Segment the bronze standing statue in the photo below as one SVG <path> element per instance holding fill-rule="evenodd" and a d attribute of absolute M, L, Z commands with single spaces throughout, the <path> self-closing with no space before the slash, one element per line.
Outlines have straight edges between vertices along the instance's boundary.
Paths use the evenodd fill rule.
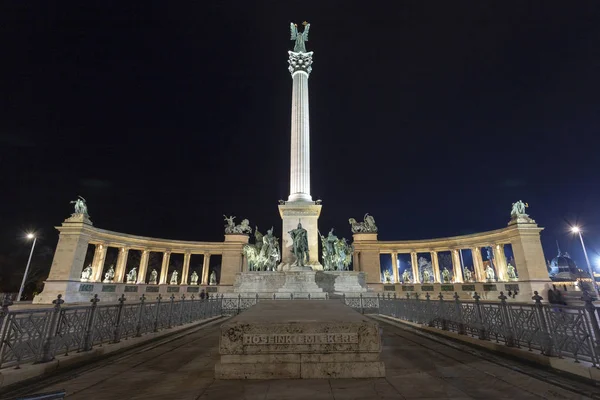
<path fill-rule="evenodd" d="M 293 243 L 293 252 L 296 259 L 294 264 L 297 266 L 304 266 L 308 262 L 309 258 L 309 251 L 307 235 L 307 231 L 302 226 L 299 221 L 298 227 L 295 229 L 288 232 L 291 235 Z"/>
<path fill-rule="evenodd" d="M 291 23 L 290 24 L 291 35 L 290 40 L 295 40 L 294 52 L 298 53 L 299 52 L 306 53 L 307 51 L 304 43 L 308 41 L 308 33 L 310 28 L 310 24 L 304 21 L 302 25 L 304 26 L 304 31 L 301 33 L 298 32 L 297 24 Z"/>

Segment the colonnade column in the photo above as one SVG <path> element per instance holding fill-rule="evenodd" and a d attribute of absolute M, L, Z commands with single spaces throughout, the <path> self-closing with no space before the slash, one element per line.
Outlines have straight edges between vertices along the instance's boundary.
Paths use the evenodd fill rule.
<path fill-rule="evenodd" d="M 168 270 L 170 258 L 170 253 L 171 252 L 167 251 L 163 253 L 163 258 L 161 268 L 159 284 L 167 284 L 167 280 Z"/>
<path fill-rule="evenodd" d="M 397 252 L 393 252 L 391 255 L 392 260 L 393 276 L 393 283 L 397 283 L 399 282 L 398 269 L 398 263 Z"/>
<path fill-rule="evenodd" d="M 104 244 L 97 244 L 96 247 L 92 264 L 92 282 L 100 282 L 106 256 L 107 248 Z"/>
<path fill-rule="evenodd" d="M 481 252 L 479 248 L 475 247 L 475 248 L 471 249 L 474 266 L 476 281 L 480 282 L 484 282 L 486 281 L 485 277 L 485 273 L 483 267 L 483 262 Z"/>
<path fill-rule="evenodd" d="M 114 281 L 117 283 L 122 283 L 124 279 L 125 271 L 125 267 L 126 267 L 129 249 L 128 249 L 124 247 L 120 249 L 117 260 L 117 266 L 116 268 Z"/>
<path fill-rule="evenodd" d="M 411 262 L 413 278 L 413 282 L 416 283 L 420 283 L 420 277 L 418 264 L 417 253 L 415 252 L 411 252 Z"/>
<path fill-rule="evenodd" d="M 457 283 L 462 283 L 463 281 L 463 274 L 459 251 L 461 250 L 452 250 L 452 260 L 453 266 L 454 282 Z"/>
<path fill-rule="evenodd" d="M 507 267 L 506 258 L 503 250 L 503 245 L 498 244 L 493 246 L 493 251 L 496 269 L 497 277 L 497 281 L 508 281 L 507 271 Z"/>
<path fill-rule="evenodd" d="M 207 252 L 204 256 L 202 271 L 202 279 L 201 284 L 203 285 L 207 285 L 208 283 L 209 272 L 210 258 L 211 255 Z"/>
<path fill-rule="evenodd" d="M 141 255 L 140 264 L 138 269 L 137 282 L 139 284 L 145 284 L 146 282 L 147 269 L 149 256 L 149 250 L 143 250 Z"/>
<path fill-rule="evenodd" d="M 182 270 L 182 274 L 180 284 L 188 284 L 188 281 L 189 267 L 191 255 L 188 251 L 184 253 L 184 258 Z"/>
<path fill-rule="evenodd" d="M 432 265 L 434 276 L 434 283 L 441 283 L 440 273 L 439 266 L 439 260 L 436 251 L 431 251 L 430 253 L 431 255 Z"/>

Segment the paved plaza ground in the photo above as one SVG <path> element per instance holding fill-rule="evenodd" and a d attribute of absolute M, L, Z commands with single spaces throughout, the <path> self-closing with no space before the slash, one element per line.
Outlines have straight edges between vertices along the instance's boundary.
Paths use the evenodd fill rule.
<path fill-rule="evenodd" d="M 218 358 L 218 323 L 186 334 L 124 352 L 119 355 L 104 359 L 75 370 L 65 372 L 1 397 L 65 389 L 69 400 L 140 399 L 296 399 L 309 400 L 332 399 L 338 400 L 361 399 L 538 399 L 573 399 L 600 398 L 600 390 L 583 383 L 498 356 L 476 350 L 470 347 L 433 336 L 423 336 L 406 327 L 381 321 L 384 347 L 382 357 L 387 368 L 386 378 L 354 380 L 349 379 L 243 381 L 220 381 L 214 379 L 214 366 Z"/>

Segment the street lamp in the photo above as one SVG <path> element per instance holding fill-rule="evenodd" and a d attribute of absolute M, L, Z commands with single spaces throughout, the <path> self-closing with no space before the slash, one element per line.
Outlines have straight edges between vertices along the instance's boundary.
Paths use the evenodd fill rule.
<path fill-rule="evenodd" d="M 33 233 L 28 233 L 26 237 L 31 240 L 33 238 L 33 242 L 26 268 L 22 282 L 20 288 L 16 301 L 18 302 L 22 299 L 21 298 L 24 288 L 24 286 L 26 281 L 29 268 L 36 242 L 37 239 Z"/>
<path fill-rule="evenodd" d="M 593 272 L 583 240 L 580 227 L 575 226 L 571 228 L 571 231 L 578 234 L 580 239 L 583 250 L 587 265 L 588 269 L 588 273 L 589 273 L 592 280 L 592 284 L 594 289 L 595 294 L 597 299 L 600 299 L 600 297 Z"/>

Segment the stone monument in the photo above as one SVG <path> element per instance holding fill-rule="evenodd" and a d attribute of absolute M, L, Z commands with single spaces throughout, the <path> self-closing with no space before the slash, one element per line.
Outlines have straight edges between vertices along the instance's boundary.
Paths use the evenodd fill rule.
<path fill-rule="evenodd" d="M 216 379 L 287 379 L 300 378 L 304 379 L 319 378 L 376 378 L 385 376 L 385 367 L 380 359 L 381 339 L 377 323 L 346 306 L 342 302 L 335 300 L 312 301 L 308 300 L 284 301 L 265 300 L 222 324 L 219 346 L 220 360 L 215 367 Z"/>
<path fill-rule="evenodd" d="M 323 270 L 318 258 L 318 220 L 321 210 L 320 202 L 313 201 L 310 192 L 310 146 L 309 113 L 308 79 L 312 69 L 312 60 L 313 52 L 307 52 L 306 45 L 310 24 L 304 23 L 304 32 L 299 32 L 296 24 L 291 24 L 291 40 L 295 42 L 293 51 L 288 51 L 288 69 L 293 80 L 292 91 L 291 140 L 290 185 L 290 193 L 287 201 L 280 201 L 279 210 L 283 223 L 282 232 L 287 233 L 296 229 L 300 219 L 306 232 L 308 249 L 307 258 L 303 263 L 315 270 Z M 291 268 L 295 260 L 293 253 L 293 237 L 284 236 L 282 247 L 282 270 Z"/>

